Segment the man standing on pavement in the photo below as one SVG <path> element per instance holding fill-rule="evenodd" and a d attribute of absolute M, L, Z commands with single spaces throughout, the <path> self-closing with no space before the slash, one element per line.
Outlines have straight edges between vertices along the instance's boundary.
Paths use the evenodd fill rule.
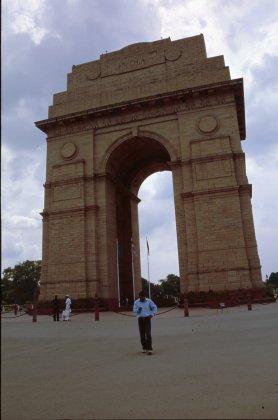
<path fill-rule="evenodd" d="M 143 353 L 152 354 L 152 348 L 151 325 L 151 319 L 157 312 L 157 307 L 154 302 L 150 299 L 146 298 L 144 291 L 139 291 L 139 298 L 134 303 L 133 311 L 136 315 L 138 319 L 139 330 L 140 334 L 140 338 L 143 350 Z"/>
<path fill-rule="evenodd" d="M 59 300 L 56 294 L 55 297 L 52 302 L 53 314 L 53 320 L 55 321 L 59 321 L 60 304 Z"/>

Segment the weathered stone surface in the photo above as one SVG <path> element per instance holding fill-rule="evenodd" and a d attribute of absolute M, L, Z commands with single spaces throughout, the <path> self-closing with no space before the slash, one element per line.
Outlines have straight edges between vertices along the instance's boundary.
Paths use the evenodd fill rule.
<path fill-rule="evenodd" d="M 45 188 L 45 207 L 43 213 L 43 257 L 40 300 L 49 300 L 56 294 L 61 296 L 68 292 L 74 298 L 88 298 L 97 295 L 113 304 L 118 301 L 118 274 L 120 279 L 121 299 L 133 296 L 132 278 L 134 273 L 136 292 L 141 286 L 138 214 L 137 207 L 140 200 L 137 195 L 140 186 L 147 176 L 157 171 L 166 170 L 172 171 L 173 177 L 180 273 L 182 284 L 185 291 L 229 290 L 262 286 L 260 263 L 257 251 L 251 204 L 251 187 L 246 176 L 245 159 L 240 143 L 245 137 L 243 79 L 231 80 L 229 70 L 225 65 L 223 56 L 207 58 L 203 35 L 174 41 L 168 39 L 147 43 L 134 44 L 112 53 L 102 55 L 99 60 L 75 66 L 68 76 L 67 91 L 54 95 L 53 105 L 49 107 L 49 118 L 35 124 L 47 134 L 47 168 Z M 131 238 L 137 253 L 132 255 Z M 117 241 L 120 252 L 117 257 Z"/>

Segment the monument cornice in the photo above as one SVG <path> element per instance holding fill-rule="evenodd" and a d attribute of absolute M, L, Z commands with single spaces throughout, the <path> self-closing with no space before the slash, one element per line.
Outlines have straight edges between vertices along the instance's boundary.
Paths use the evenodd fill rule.
<path fill-rule="evenodd" d="M 244 184 L 246 185 L 241 185 L 239 189 L 239 192 L 241 196 L 246 195 L 250 196 L 251 198 L 252 196 L 252 184 Z"/>
<path fill-rule="evenodd" d="M 89 109 L 39 121 L 35 123 L 38 128 L 47 134 L 49 139 L 60 136 L 96 129 L 108 127 L 120 124 L 134 122 L 146 119 L 160 117 L 221 105 L 236 103 L 237 114 L 241 139 L 245 139 L 245 125 L 244 102 L 243 79 L 241 78 L 216 83 L 178 90 L 129 101 L 119 103 L 96 108 Z"/>
<path fill-rule="evenodd" d="M 245 155 L 243 152 L 239 152 L 233 153 L 235 152 L 229 152 L 225 153 L 222 153 L 217 155 L 201 156 L 192 157 L 188 159 L 178 160 L 173 162 L 169 162 L 168 164 L 171 168 L 176 166 L 189 165 L 196 163 L 201 163 L 231 159 L 244 159 Z"/>
<path fill-rule="evenodd" d="M 231 268 L 216 268 L 214 267 L 210 269 L 200 269 L 188 272 L 188 275 L 195 275 L 211 273 L 230 272 L 231 270 Z M 257 265 L 251 268 L 248 266 L 236 266 L 232 268 L 232 271 L 250 271 L 250 269 L 261 269 L 261 265 Z"/>
<path fill-rule="evenodd" d="M 50 219 L 48 218 L 53 218 L 63 216 L 63 218 L 68 217 L 72 217 L 72 214 L 83 214 L 89 211 L 97 211 L 100 207 L 96 205 L 88 205 L 84 206 L 60 210 L 48 210 L 44 209 L 40 214 L 43 218 L 43 221 Z"/>
<path fill-rule="evenodd" d="M 250 184 L 243 184 L 245 185 L 240 185 L 224 187 L 211 188 L 209 189 L 195 190 L 187 192 L 181 193 L 182 198 L 184 199 L 188 199 L 197 198 L 206 195 L 218 195 L 229 194 L 227 195 L 233 194 L 246 195 L 244 194 L 251 195 L 252 193 L 252 185 Z"/>
<path fill-rule="evenodd" d="M 238 186 L 232 186 L 228 187 L 222 187 L 206 189 L 190 191 L 190 192 L 181 193 L 182 198 L 185 199 L 199 198 L 205 195 L 215 195 L 220 196 L 218 195 L 229 194 L 227 195 L 238 193 L 240 187 Z"/>
<path fill-rule="evenodd" d="M 82 175 L 80 176 L 76 176 L 71 178 L 63 179 L 59 179 L 49 182 L 45 182 L 43 185 L 45 189 L 49 189 L 56 186 L 69 185 L 78 183 L 83 182 L 87 182 L 91 181 L 91 182 L 95 179 L 95 175 L 90 176 L 86 176 Z"/>
<path fill-rule="evenodd" d="M 78 284 L 84 281 L 82 280 L 84 279 L 80 278 L 78 279 L 73 279 L 59 280 L 59 284 L 65 285 L 68 286 L 69 282 L 72 284 Z M 100 281 L 97 279 L 91 279 L 87 278 L 86 280 L 86 284 L 93 283 L 97 283 Z M 49 285 L 54 285 L 58 282 L 55 280 L 48 280 L 47 283 Z M 73 265 L 77 263 L 74 261 L 70 262 L 65 263 L 68 265 Z M 84 311 L 84 308 L 81 310 Z M 77 312 L 77 309 L 76 310 Z"/>
<path fill-rule="evenodd" d="M 234 155 L 233 152 L 227 152 L 229 153 L 224 153 L 216 155 L 206 156 L 202 156 L 194 157 L 188 160 L 182 161 L 182 163 L 186 164 L 203 163 L 208 162 L 219 161 L 223 160 L 232 159 Z"/>

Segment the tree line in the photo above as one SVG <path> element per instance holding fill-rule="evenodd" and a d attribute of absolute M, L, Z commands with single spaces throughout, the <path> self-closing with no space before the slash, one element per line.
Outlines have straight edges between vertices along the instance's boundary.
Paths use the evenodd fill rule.
<path fill-rule="evenodd" d="M 41 260 L 35 261 L 26 260 L 24 262 L 16 264 L 13 268 L 9 267 L 3 270 L 1 278 L 1 289 L 2 303 L 9 304 L 15 304 L 22 305 L 33 301 L 34 294 L 38 290 L 41 270 Z M 158 284 L 150 283 L 151 295 L 153 299 L 159 300 L 166 297 L 178 297 L 180 293 L 180 281 L 179 277 L 173 274 L 169 274 L 166 279 L 160 280 Z M 149 285 L 146 279 L 142 278 L 142 291 L 143 289 L 148 297 L 149 289 Z"/>
<path fill-rule="evenodd" d="M 15 304 L 22 305 L 28 302 L 32 302 L 34 294 L 37 291 L 39 284 L 41 268 L 41 260 L 35 261 L 26 260 L 24 262 L 16 264 L 13 268 L 9 267 L 3 270 L 1 278 L 1 289 L 2 303 L 9 304 Z"/>
<path fill-rule="evenodd" d="M 162 299 L 166 299 L 179 298 L 181 294 L 180 289 L 180 277 L 174 274 L 168 274 L 166 278 L 158 281 L 158 283 L 154 283 L 150 282 L 150 284 L 146 279 L 142 278 L 142 289 L 146 294 L 146 296 L 149 296 L 149 288 L 150 290 L 150 294 L 152 299 L 158 301 Z"/>
<path fill-rule="evenodd" d="M 29 302 L 32 302 L 34 294 L 38 289 L 41 269 L 41 260 L 33 261 L 27 260 L 17 264 L 13 268 L 9 267 L 3 270 L 1 278 L 1 289 L 2 303 L 9 304 L 17 303 L 19 306 Z M 180 287 L 180 277 L 173 274 L 168 274 L 166 278 L 160 280 L 156 283 L 148 282 L 146 279 L 142 278 L 142 289 L 148 297 L 150 289 L 151 298 L 158 302 L 158 303 L 163 300 L 173 301 L 181 296 Z M 266 280 L 266 285 L 271 288 L 276 289 L 278 288 L 278 272 L 272 272 Z"/>

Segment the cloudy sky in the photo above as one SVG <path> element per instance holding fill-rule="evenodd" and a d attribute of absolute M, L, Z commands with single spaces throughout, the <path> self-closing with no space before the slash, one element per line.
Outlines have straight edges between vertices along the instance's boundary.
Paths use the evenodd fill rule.
<path fill-rule="evenodd" d="M 66 90 L 66 76 L 74 65 L 98 59 L 100 54 L 117 50 L 129 44 L 169 37 L 173 40 L 204 33 L 208 57 L 223 55 L 233 78 L 244 77 L 247 137 L 242 144 L 246 156 L 248 181 L 253 185 L 252 207 L 263 277 L 278 270 L 278 103 L 278 0 L 50 0 L 2 0 L 2 269 L 28 259 L 41 259 L 41 246 L 42 226 L 40 213 L 43 208 L 46 150 L 45 135 L 34 126 L 34 121 L 47 118 L 48 106 L 52 104 L 52 94 Z M 146 235 L 150 246 L 150 277 L 153 282 L 166 277 L 170 273 L 179 274 L 171 173 L 164 172 L 152 176 L 145 181 L 139 192 L 141 200 L 140 215 L 142 275 L 147 279 Z"/>

